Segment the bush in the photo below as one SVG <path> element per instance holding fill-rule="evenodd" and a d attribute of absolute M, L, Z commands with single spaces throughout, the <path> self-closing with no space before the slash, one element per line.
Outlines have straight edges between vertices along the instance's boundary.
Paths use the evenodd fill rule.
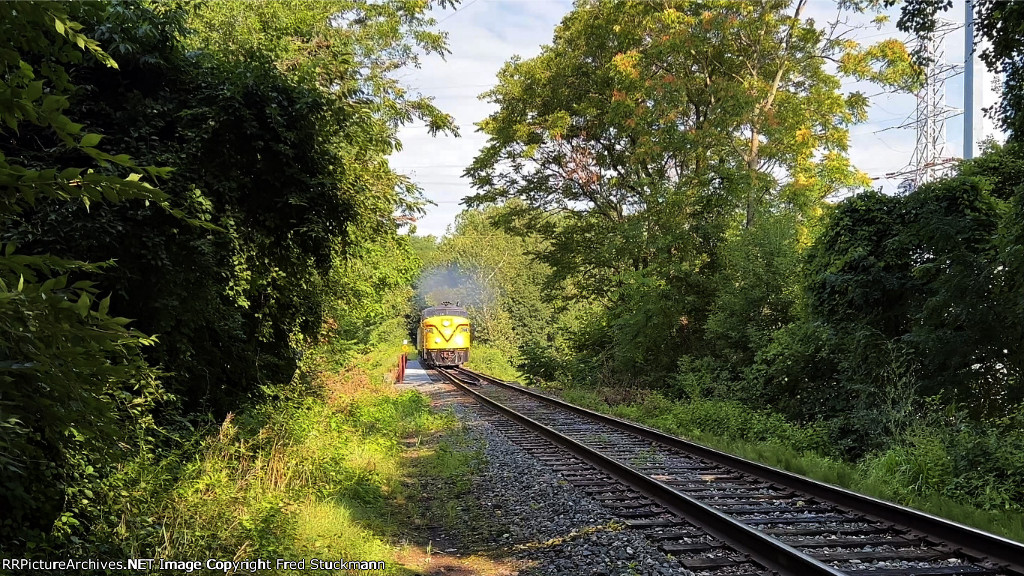
<path fill-rule="evenodd" d="M 467 368 L 504 380 L 517 380 L 521 378 L 520 373 L 513 367 L 504 353 L 497 349 L 485 344 L 474 343 L 470 353 L 470 361 L 466 364 Z"/>
<path fill-rule="evenodd" d="M 953 480 L 953 464 L 942 439 L 936 431 L 918 426 L 886 451 L 867 457 L 861 464 L 865 474 L 865 482 L 881 486 L 889 485 L 890 499 L 906 502 L 910 502 L 922 495 L 945 492 Z"/>
<path fill-rule="evenodd" d="M 903 435 L 887 450 L 870 455 L 862 463 L 867 477 L 878 485 L 889 485 L 894 498 L 911 501 L 939 495 L 986 510 L 1024 510 L 1024 420 L 1021 408 L 1013 417 L 978 422 L 971 420 L 963 413 L 953 409 L 931 413 Z"/>
<path fill-rule="evenodd" d="M 696 399 L 673 401 L 657 392 L 638 391 L 624 402 L 614 402 L 623 395 L 616 389 L 589 389 L 574 387 L 561 392 L 567 401 L 614 414 L 625 419 L 646 423 L 672 434 L 692 438 L 721 438 L 751 442 L 762 442 L 790 449 L 797 452 L 815 452 L 826 456 L 834 452 L 828 441 L 829 437 L 827 428 L 821 424 L 801 426 L 788 421 L 781 415 L 764 410 L 754 410 L 734 401 Z"/>
<path fill-rule="evenodd" d="M 739 402 L 701 399 L 670 400 L 652 391 L 569 387 L 560 393 L 569 402 L 647 425 L 736 455 L 881 498 L 887 499 L 1012 538 L 1024 541 L 1024 438 L 1024 406 L 1013 417 L 979 423 L 968 418 L 966 413 L 934 408 L 900 432 L 887 448 L 872 452 L 858 461 L 842 460 L 840 449 L 829 440 L 837 435 L 830 422 L 798 425 L 771 411 L 750 409 Z"/>
<path fill-rule="evenodd" d="M 734 398 L 737 391 L 736 376 L 725 363 L 710 357 L 701 357 L 683 356 L 678 363 L 678 370 L 670 380 L 669 389 L 676 396 L 689 399 L 712 398 Z"/>

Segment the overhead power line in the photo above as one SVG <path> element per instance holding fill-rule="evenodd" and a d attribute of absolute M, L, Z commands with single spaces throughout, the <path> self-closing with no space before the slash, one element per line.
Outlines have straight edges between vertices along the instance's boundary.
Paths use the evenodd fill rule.
<path fill-rule="evenodd" d="M 474 4 L 480 0 L 473 0 L 460 8 L 456 8 L 456 11 L 437 22 L 438 25 L 450 19 L 463 12 L 467 9 Z"/>

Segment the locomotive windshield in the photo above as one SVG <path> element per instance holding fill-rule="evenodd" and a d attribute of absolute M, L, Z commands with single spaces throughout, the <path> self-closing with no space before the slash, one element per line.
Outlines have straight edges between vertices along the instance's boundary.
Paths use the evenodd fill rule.
<path fill-rule="evenodd" d="M 441 302 L 440 306 L 431 306 L 425 309 L 424 307 L 422 319 L 431 318 L 435 316 L 456 316 L 467 317 L 466 308 L 459 305 L 453 305 L 452 302 Z"/>
<path fill-rule="evenodd" d="M 465 309 L 459 306 L 447 305 L 441 305 L 424 309 L 421 317 L 424 319 L 437 316 L 454 316 L 467 317 L 468 315 Z"/>

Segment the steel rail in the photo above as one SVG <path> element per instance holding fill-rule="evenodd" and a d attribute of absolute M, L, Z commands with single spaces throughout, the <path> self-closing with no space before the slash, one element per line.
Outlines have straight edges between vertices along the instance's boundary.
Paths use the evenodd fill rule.
<path fill-rule="evenodd" d="M 1000 568 L 1024 576 L 1024 544 L 929 514 L 745 459 L 667 434 L 649 427 L 599 413 L 529 389 L 517 384 L 504 381 L 460 367 L 459 370 L 488 383 L 520 392 L 550 405 L 559 407 L 618 429 L 692 454 L 715 463 L 810 495 L 882 521 L 906 527 L 941 541 L 967 556 L 997 564 Z"/>
<path fill-rule="evenodd" d="M 453 370 L 438 368 L 437 373 L 482 404 L 537 433 L 607 473 L 613 478 L 645 495 L 664 508 L 694 523 L 714 537 L 744 553 L 765 567 L 785 575 L 802 576 L 841 576 L 846 574 L 803 553 L 796 549 L 678 491 L 670 486 L 652 478 L 613 458 L 601 453 L 474 390 L 460 379 Z M 471 373 L 473 377 L 488 381 L 483 375 Z"/>

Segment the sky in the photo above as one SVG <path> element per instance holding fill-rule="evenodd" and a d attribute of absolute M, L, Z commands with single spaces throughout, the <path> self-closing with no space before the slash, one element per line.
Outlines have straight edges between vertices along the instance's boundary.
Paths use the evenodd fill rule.
<path fill-rule="evenodd" d="M 423 125 L 407 125 L 398 133 L 404 149 L 390 157 L 392 167 L 420 184 L 427 198 L 435 203 L 416 224 L 417 235 L 444 235 L 461 209 L 461 199 L 475 192 L 461 175 L 487 139 L 474 126 L 495 108 L 477 97 L 496 83 L 496 74 L 504 63 L 517 54 L 525 59 L 535 56 L 552 40 L 554 29 L 573 6 L 570 0 L 464 0 L 456 11 L 437 11 L 438 27 L 448 32 L 450 53 L 444 59 L 433 55 L 423 58 L 421 68 L 402 73 L 405 84 L 435 98 L 435 105 L 453 116 L 460 128 L 460 137 L 430 136 Z M 871 97 L 868 122 L 851 127 L 850 157 L 855 166 L 870 175 L 884 192 L 894 193 L 899 180 L 884 176 L 903 169 L 908 165 L 915 143 L 914 128 L 898 129 L 894 127 L 913 122 L 916 98 L 912 95 L 880 94 L 881 89 L 875 85 L 847 82 L 842 89 L 847 92 L 858 90 Z M 962 155 L 963 75 L 959 66 L 946 83 L 946 98 L 952 117 L 946 122 L 947 150 L 950 156 Z M 954 6 L 945 16 L 957 29 L 945 37 L 946 62 L 960 66 L 964 61 L 964 0 L 954 0 Z M 851 36 L 864 44 L 890 37 L 910 40 L 894 28 L 898 14 L 894 9 L 891 22 L 880 29 L 870 27 Z M 835 16 L 834 0 L 810 0 L 805 16 L 823 22 Z M 983 105 L 991 105 L 995 92 L 986 89 Z"/>

